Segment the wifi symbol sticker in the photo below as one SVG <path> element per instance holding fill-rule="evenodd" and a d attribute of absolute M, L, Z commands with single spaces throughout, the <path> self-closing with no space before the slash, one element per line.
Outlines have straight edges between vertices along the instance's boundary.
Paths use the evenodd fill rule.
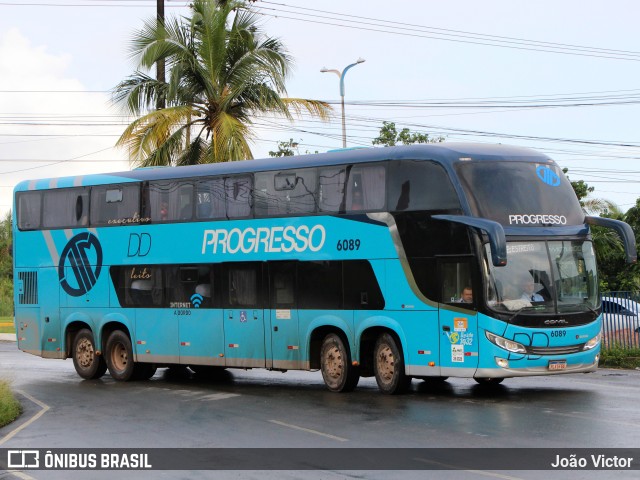
<path fill-rule="evenodd" d="M 195 308 L 199 308 L 201 305 L 203 301 L 203 296 L 197 293 L 193 295 L 192 295 L 190 299 Z"/>

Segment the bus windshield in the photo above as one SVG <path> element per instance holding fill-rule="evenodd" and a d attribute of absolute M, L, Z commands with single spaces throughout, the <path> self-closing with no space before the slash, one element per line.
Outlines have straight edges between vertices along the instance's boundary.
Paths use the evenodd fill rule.
<path fill-rule="evenodd" d="M 497 311 L 510 312 L 529 310 L 538 313 L 562 313 L 579 310 L 593 310 L 599 306 L 595 255 L 591 241 L 528 241 L 526 242 L 508 242 L 507 247 L 508 264 L 503 267 L 495 267 L 487 260 L 487 298 L 489 307 Z M 485 245 L 486 258 L 490 258 L 490 246 Z"/>
<path fill-rule="evenodd" d="M 458 165 L 457 169 L 472 212 L 477 216 L 494 220 L 504 225 L 518 227 L 577 225 L 584 224 L 584 215 L 574 192 L 569 182 L 556 164 L 540 164 L 525 162 L 495 162 L 489 161 L 462 163 Z"/>

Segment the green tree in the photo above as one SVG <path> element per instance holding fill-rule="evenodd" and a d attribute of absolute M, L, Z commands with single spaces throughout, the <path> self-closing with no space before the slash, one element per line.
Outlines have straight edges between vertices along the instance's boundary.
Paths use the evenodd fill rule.
<path fill-rule="evenodd" d="M 8 212 L 0 222 L 0 316 L 5 316 L 12 315 L 13 311 L 13 269 L 12 254 L 11 250 L 12 246 L 12 231 L 11 212 Z"/>
<path fill-rule="evenodd" d="M 640 266 L 637 264 L 626 264 L 622 251 L 622 246 L 621 248 L 608 250 L 605 254 L 598 258 L 601 281 L 601 287 L 604 290 L 619 291 L 640 291 Z M 625 221 L 630 225 L 636 236 L 636 244 L 640 246 L 640 198 L 636 200 L 636 204 L 623 214 L 619 211 L 603 213 L 603 216 Z M 597 227 L 593 227 L 595 233 Z"/>
<path fill-rule="evenodd" d="M 379 136 L 372 141 L 373 145 L 394 146 L 398 144 L 408 145 L 418 143 L 439 143 L 445 141 L 445 137 L 440 136 L 436 137 L 430 137 L 428 134 L 422 133 L 411 132 L 408 128 L 404 128 L 398 133 L 394 122 L 388 122 L 384 121 L 380 131 Z"/>
<path fill-rule="evenodd" d="M 582 180 L 576 181 L 571 181 L 568 175 L 568 168 L 563 168 L 562 170 L 565 174 L 570 182 L 579 201 L 582 206 L 584 206 L 583 199 L 595 190 L 595 187 L 589 185 Z"/>
<path fill-rule="evenodd" d="M 269 157 L 281 157 L 292 156 L 296 155 L 299 143 L 294 141 L 293 139 L 289 139 L 289 141 L 282 141 L 278 142 L 278 149 L 275 151 L 269 151 Z"/>
<path fill-rule="evenodd" d="M 143 28 L 132 38 L 131 55 L 137 62 L 137 71 L 115 87 L 113 99 L 132 115 L 140 116 L 127 127 L 117 144 L 128 148 L 132 164 L 140 166 L 179 165 L 219 162 L 253 158 L 249 143 L 253 137 L 253 116 L 260 114 L 276 114 L 291 119 L 293 113 L 307 112 L 324 120 L 328 118 L 332 107 L 320 101 L 286 97 L 285 80 L 291 69 L 292 60 L 279 40 L 265 35 L 261 30 L 257 16 L 246 3 L 236 0 L 194 0 L 189 17 L 167 20 L 163 26 L 155 19 L 146 22 Z M 146 73 L 162 58 L 168 70 L 168 82 L 159 82 Z M 166 108 L 153 111 L 159 97 L 165 98 Z"/>

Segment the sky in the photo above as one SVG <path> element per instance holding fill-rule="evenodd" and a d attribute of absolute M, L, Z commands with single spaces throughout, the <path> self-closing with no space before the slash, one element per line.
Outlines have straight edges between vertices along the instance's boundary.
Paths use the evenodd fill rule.
<path fill-rule="evenodd" d="M 626 211 L 640 196 L 640 142 L 637 117 L 640 111 L 640 37 L 637 33 L 640 3 L 634 0 L 540 0 L 529 2 L 508 0 L 386 1 L 377 0 L 259 1 L 254 5 L 265 33 L 282 39 L 295 63 L 287 84 L 288 96 L 329 101 L 335 106 L 334 116 L 328 124 L 304 116 L 291 121 L 267 116 L 255 119 L 254 157 L 265 157 L 283 141 L 294 139 L 300 153 L 323 151 L 342 147 L 339 80 L 335 74 L 319 72 L 323 67 L 340 70 L 361 58 L 366 59 L 345 74 L 345 107 L 348 146 L 371 146 L 384 121 L 396 122 L 396 126 L 454 141 L 510 144 L 538 149 L 569 169 L 570 180 L 583 180 L 596 189 L 590 196 L 610 200 Z M 125 151 L 114 146 L 130 119 L 111 100 L 111 90 L 136 69 L 128 53 L 130 39 L 144 20 L 155 17 L 156 0 L 0 0 L 0 215 L 11 209 L 12 189 L 20 180 L 130 170 Z M 166 16 L 187 15 L 187 1 L 165 0 Z"/>

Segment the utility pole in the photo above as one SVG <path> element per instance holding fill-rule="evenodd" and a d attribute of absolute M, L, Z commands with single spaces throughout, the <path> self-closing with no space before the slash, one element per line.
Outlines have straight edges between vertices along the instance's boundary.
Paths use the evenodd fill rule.
<path fill-rule="evenodd" d="M 165 63 L 164 59 L 160 59 L 156 64 L 156 78 L 159 83 L 165 83 Z M 158 25 L 164 26 L 165 15 L 164 12 L 164 0 L 157 0 L 157 17 Z M 166 104 L 165 100 L 164 95 L 160 94 L 158 97 L 156 105 L 156 109 L 159 110 L 165 108 Z"/>

